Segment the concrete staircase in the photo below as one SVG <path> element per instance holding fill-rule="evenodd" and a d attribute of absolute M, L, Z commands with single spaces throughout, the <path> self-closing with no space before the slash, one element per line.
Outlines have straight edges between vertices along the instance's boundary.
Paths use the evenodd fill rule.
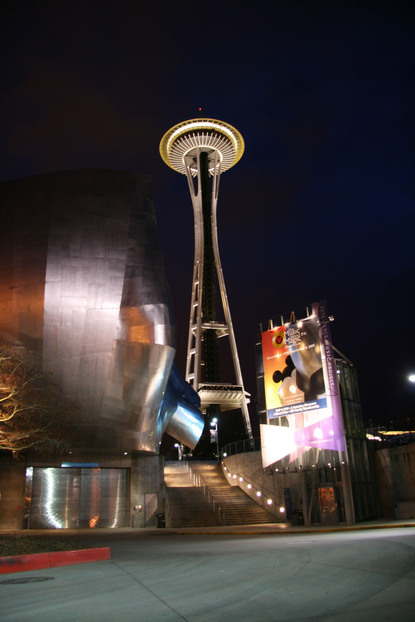
<path fill-rule="evenodd" d="M 183 463 L 167 463 L 165 467 L 165 479 L 169 509 L 167 520 L 167 525 L 173 527 L 192 527 L 222 525 L 239 525 L 272 523 L 277 522 L 275 516 L 255 502 L 238 487 L 230 486 L 224 476 L 220 464 L 212 462 L 192 462 L 190 464 L 192 471 Z M 200 475 L 200 485 L 195 486 L 193 474 Z"/>
<path fill-rule="evenodd" d="M 206 490 L 201 486 L 195 486 L 193 477 L 191 471 L 187 467 L 185 463 L 177 462 L 166 464 L 164 470 L 164 477 L 168 502 L 168 511 L 166 514 L 166 525 L 169 527 L 191 527 L 214 526 L 221 524 L 218 514 L 213 508 L 213 503 L 209 500 L 209 496 Z"/>

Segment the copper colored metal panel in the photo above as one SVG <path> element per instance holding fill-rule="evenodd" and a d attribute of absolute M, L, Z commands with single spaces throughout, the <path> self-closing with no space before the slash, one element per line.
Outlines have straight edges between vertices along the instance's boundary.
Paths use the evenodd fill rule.
<path fill-rule="evenodd" d="M 0 337 L 38 353 L 44 371 L 51 373 L 66 397 L 79 404 L 89 425 L 79 430 L 78 444 L 90 448 L 157 453 L 164 429 L 174 413 L 163 414 L 161 407 L 175 353 L 175 329 L 159 242 L 149 177 L 121 171 L 81 170 L 50 174 L 3 183 L 1 188 L 3 201 L 1 229 L 8 232 L 0 249 Z"/>

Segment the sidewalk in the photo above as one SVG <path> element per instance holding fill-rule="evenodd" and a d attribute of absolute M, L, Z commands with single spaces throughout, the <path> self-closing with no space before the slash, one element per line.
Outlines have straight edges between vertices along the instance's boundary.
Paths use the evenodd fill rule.
<path fill-rule="evenodd" d="M 3 622 L 74 622 L 113 622 L 117 620 L 163 620 L 167 622 L 250 622 L 260 619 L 264 622 L 295 620 L 329 622 L 412 621 L 415 603 L 415 521 L 373 521 L 353 526 L 341 526 L 328 530 L 317 526 L 309 529 L 280 524 L 192 529 L 126 529 L 35 531 L 19 532 L 18 536 L 63 538 L 85 547 L 111 547 L 111 558 L 104 561 L 39 569 L 3 575 L 0 579 L 1 616 Z"/>
<path fill-rule="evenodd" d="M 122 536 L 127 535 L 135 535 L 139 536 L 150 535 L 168 535 L 172 534 L 183 535 L 221 535 L 251 535 L 258 534 L 279 535 L 287 533 L 306 533 L 331 532 L 379 529 L 402 528 L 415 528 L 415 519 L 388 520 L 384 519 L 378 519 L 354 524 L 344 524 L 329 526 L 319 525 L 303 526 L 293 526 L 289 523 L 266 523 L 268 524 L 218 526 L 183 528 L 158 528 L 154 527 L 140 528 L 133 528 L 73 529 L 31 529 L 15 531 L 0 531 L 0 536 L 12 535 L 19 537 L 41 536 L 58 538 L 77 537 L 90 539 Z"/>
<path fill-rule="evenodd" d="M 277 523 L 256 525 L 226 526 L 186 528 L 150 528 L 133 529 L 129 528 L 83 529 L 41 530 L 29 530 L 10 532 L 0 531 L 0 537 L 24 538 L 39 537 L 57 540 L 69 539 L 82 546 L 79 549 L 49 553 L 37 553 L 0 557 L 0 575 L 12 573 L 71 565 L 111 559 L 111 546 L 123 538 L 144 539 L 153 536 L 256 536 L 260 535 L 275 536 L 309 534 L 399 528 L 415 528 L 415 518 L 407 521 L 391 521 L 377 520 L 351 525 L 322 526 L 318 525 L 308 527 L 300 526 L 293 527 L 290 523 Z"/>
<path fill-rule="evenodd" d="M 332 532 L 377 529 L 400 528 L 404 527 L 415 528 L 415 519 L 395 520 L 389 520 L 379 519 L 353 524 L 344 524 L 329 526 L 320 525 L 302 526 L 292 526 L 291 523 L 275 523 L 259 525 L 226 526 L 210 527 L 189 528 L 177 529 L 169 529 L 165 531 L 181 534 L 224 534 L 248 535 L 257 534 L 268 534 L 281 535 L 287 533 L 291 534 L 296 533 L 305 533 Z"/>

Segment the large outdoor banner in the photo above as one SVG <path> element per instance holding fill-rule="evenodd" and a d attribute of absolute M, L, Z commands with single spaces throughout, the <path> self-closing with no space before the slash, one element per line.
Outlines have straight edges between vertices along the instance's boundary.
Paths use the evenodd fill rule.
<path fill-rule="evenodd" d="M 271 329 L 262 334 L 262 343 L 266 405 L 268 420 L 280 417 L 286 417 L 283 426 L 261 426 L 263 465 L 267 466 L 290 453 L 293 460 L 312 447 L 340 451 L 345 451 L 341 406 L 325 301 L 312 304 L 312 314 L 300 321 L 293 317 L 291 322 Z"/>

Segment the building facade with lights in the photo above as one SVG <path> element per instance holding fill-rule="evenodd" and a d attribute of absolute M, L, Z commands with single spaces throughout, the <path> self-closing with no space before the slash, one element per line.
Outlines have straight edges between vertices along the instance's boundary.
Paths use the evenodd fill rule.
<path fill-rule="evenodd" d="M 325 302 L 319 302 L 307 308 L 305 316 L 298 320 L 292 312 L 288 321 L 276 324 L 269 322 L 268 330 L 263 332 L 257 346 L 258 391 L 261 422 L 261 439 L 255 452 L 238 453 L 238 447 L 225 447 L 222 464 L 230 485 L 239 485 L 245 492 L 271 510 L 282 521 L 291 521 L 295 524 L 327 524 L 352 523 L 380 516 L 380 508 L 374 454 L 367 442 L 360 401 L 356 370 L 352 363 L 332 346 Z"/>
<path fill-rule="evenodd" d="M 27 450 L 24 460 L 12 461 L 3 452 L 0 477 L 2 525 L 18 529 L 22 523 L 31 527 L 122 526 L 148 524 L 163 507 L 163 464 L 158 454 L 164 432 L 190 447 L 195 447 L 203 430 L 204 423 L 198 395 L 181 377 L 174 363 L 176 331 L 159 243 L 150 181 L 148 177 L 127 172 L 92 169 L 54 173 L 8 182 L 2 184 L 2 244 L 0 248 L 0 341 L 34 357 L 39 370 L 58 386 L 64 398 L 72 403 L 78 415 L 68 448 L 57 447 L 46 456 Z"/>

